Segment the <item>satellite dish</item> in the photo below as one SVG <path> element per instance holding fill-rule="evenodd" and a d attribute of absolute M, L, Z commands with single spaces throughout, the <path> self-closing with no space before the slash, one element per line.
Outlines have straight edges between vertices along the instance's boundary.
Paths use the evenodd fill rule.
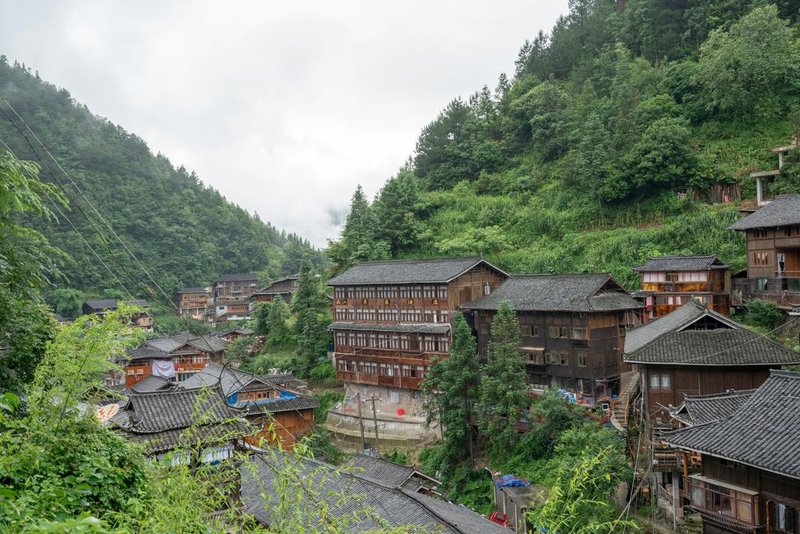
<path fill-rule="evenodd" d="M 110 404 L 97 408 L 96 415 L 100 422 L 104 423 L 109 421 L 112 417 L 118 413 L 119 409 L 119 405 L 114 403 L 115 404 Z"/>

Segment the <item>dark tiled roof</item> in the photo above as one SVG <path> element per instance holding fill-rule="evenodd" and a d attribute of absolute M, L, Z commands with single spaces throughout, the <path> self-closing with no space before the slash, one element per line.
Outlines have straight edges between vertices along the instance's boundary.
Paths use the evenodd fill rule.
<path fill-rule="evenodd" d="M 432 485 L 439 485 L 439 482 L 418 471 L 413 467 L 403 466 L 372 456 L 361 454 L 355 454 L 351 460 L 353 474 L 363 474 L 368 477 L 382 481 L 387 485 L 394 487 L 402 487 L 409 490 L 416 491 L 421 485 L 416 481 L 412 480 L 413 476 L 423 477 L 431 481 Z"/>
<path fill-rule="evenodd" d="M 770 377 L 754 392 L 730 418 L 702 425 L 698 425 L 666 434 L 662 440 L 673 446 L 734 461 L 794 478 L 800 479 L 800 441 L 797 434 L 800 409 L 800 373 L 785 371 L 771 371 Z"/>
<path fill-rule="evenodd" d="M 240 436 L 246 433 L 246 422 L 237 419 L 238 413 L 230 408 L 218 389 L 200 391 L 193 390 L 172 389 L 145 393 L 134 392 L 130 395 L 125 409 L 113 417 L 110 422 L 133 441 L 146 442 L 151 453 L 163 452 L 176 446 L 182 433 L 187 429 L 194 426 L 201 439 L 215 440 L 225 438 L 231 442 L 233 434 Z"/>
<path fill-rule="evenodd" d="M 170 358 L 169 353 L 157 348 L 146 345 L 142 345 L 142 346 L 129 350 L 128 355 L 130 360 L 155 359 L 166 359 Z"/>
<path fill-rule="evenodd" d="M 450 331 L 450 325 L 447 323 L 409 323 L 388 325 L 380 324 L 371 324 L 348 322 L 336 322 L 329 325 L 330 330 L 374 331 L 383 332 L 417 333 L 428 334 L 444 334 Z"/>
<path fill-rule="evenodd" d="M 512 276 L 489 295 L 473 302 L 461 305 L 462 308 L 476 310 L 497 310 L 503 300 L 508 300 L 515 311 L 555 311 L 578 312 L 628 310 L 641 308 L 642 304 L 634 299 L 608 274 L 572 274 L 570 275 L 546 275 Z"/>
<path fill-rule="evenodd" d="M 265 412 L 270 414 L 313 409 L 319 407 L 320 403 L 318 399 L 312 396 L 300 395 L 293 398 L 279 398 L 258 404 L 250 403 L 242 407 L 249 415 L 263 414 Z"/>
<path fill-rule="evenodd" d="M 716 269 L 728 269 L 730 266 L 722 262 L 713 255 L 670 255 L 650 258 L 645 264 L 632 268 L 636 271 L 651 272 L 676 271 L 704 271 Z"/>
<path fill-rule="evenodd" d="M 112 310 L 117 309 L 119 301 L 115 299 L 96 299 L 92 300 L 87 300 L 83 305 L 95 311 Z M 145 308 L 149 307 L 149 301 L 142 299 L 125 301 L 127 305 Z"/>
<path fill-rule="evenodd" d="M 749 330 L 731 320 L 692 301 L 669 314 L 652 322 L 632 330 L 626 334 L 624 361 L 632 363 L 703 366 L 751 366 L 784 365 L 800 363 L 800 354 Z"/>
<path fill-rule="evenodd" d="M 181 288 L 176 291 L 177 294 L 192 293 L 209 293 L 209 290 L 207 288 L 199 287 L 190 287 L 188 288 Z"/>
<path fill-rule="evenodd" d="M 197 389 L 205 387 L 214 387 L 218 385 L 225 396 L 229 396 L 254 382 L 262 383 L 274 388 L 283 388 L 295 391 L 307 389 L 305 383 L 293 377 L 291 373 L 260 375 L 249 373 L 214 363 L 210 363 L 202 371 L 193 374 L 179 385 L 184 389 Z"/>
<path fill-rule="evenodd" d="M 257 281 L 258 279 L 257 275 L 250 273 L 238 273 L 234 274 L 224 274 L 219 276 L 216 281 L 219 282 L 250 281 Z"/>
<path fill-rule="evenodd" d="M 708 423 L 726 418 L 735 413 L 752 394 L 756 390 L 743 390 L 703 395 L 686 395 L 682 404 L 671 413 L 672 417 L 689 426 Z"/>
<path fill-rule="evenodd" d="M 167 379 L 154 375 L 148 375 L 130 388 L 131 391 L 137 393 L 146 393 L 170 388 L 173 385 Z"/>
<path fill-rule="evenodd" d="M 483 264 L 500 273 L 504 273 L 484 260 L 478 257 L 471 258 L 438 259 L 430 260 L 401 260 L 360 263 L 328 281 L 329 285 L 403 284 L 430 283 L 446 283 L 477 266 Z"/>
<path fill-rule="evenodd" d="M 800 195 L 786 195 L 784 196 L 779 196 L 766 205 L 728 227 L 729 230 L 745 230 L 757 228 L 763 228 L 787 226 L 800 224 Z"/>
<path fill-rule="evenodd" d="M 365 476 L 342 471 L 333 466 L 314 460 L 301 460 L 279 451 L 275 450 L 254 456 L 252 468 L 241 468 L 241 498 L 246 512 L 251 514 L 262 524 L 279 528 L 283 521 L 294 519 L 312 530 L 327 530 L 325 521 L 319 516 L 323 507 L 327 512 L 327 521 L 332 522 L 343 531 L 355 533 L 377 531 L 390 527 L 406 526 L 421 532 L 484 534 L 507 534 L 509 530 L 490 522 L 471 510 L 445 502 L 431 502 L 432 499 L 407 490 L 392 487 Z M 280 473 L 295 473 L 288 482 L 290 489 L 306 494 L 310 490 L 323 502 L 318 506 L 310 499 L 304 498 L 299 502 L 300 508 L 285 508 L 285 514 L 298 514 L 290 518 L 282 515 L 278 489 L 287 483 Z M 305 491 L 297 485 L 304 484 Z"/>
<path fill-rule="evenodd" d="M 224 351 L 228 344 L 225 340 L 212 336 L 199 336 L 186 332 L 163 337 L 148 339 L 139 347 L 128 352 L 132 358 L 166 357 L 187 344 L 198 350 L 205 352 L 214 353 Z"/>

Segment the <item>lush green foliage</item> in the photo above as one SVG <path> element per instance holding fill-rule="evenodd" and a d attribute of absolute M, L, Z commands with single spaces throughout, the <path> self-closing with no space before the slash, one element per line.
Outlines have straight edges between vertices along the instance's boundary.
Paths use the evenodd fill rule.
<path fill-rule="evenodd" d="M 301 267 L 297 290 L 293 298 L 293 308 L 296 318 L 294 325 L 294 335 L 297 342 L 297 356 L 293 368 L 294 373 L 301 377 L 308 376 L 311 370 L 325 354 L 330 338 L 327 327 L 331 322 L 328 303 L 319 278 L 312 273 L 308 264 L 304 262 Z"/>
<path fill-rule="evenodd" d="M 516 426 L 524 411 L 530 404 L 527 393 L 524 359 L 520 351 L 520 336 L 519 325 L 516 314 L 508 301 L 502 301 L 492 323 L 486 364 L 482 370 L 479 411 L 482 434 L 491 458 L 496 460 L 505 457 L 519 442 L 519 434 Z"/>
<path fill-rule="evenodd" d="M 219 192 L 203 185 L 197 176 L 182 167 L 176 169 L 165 156 L 152 154 L 143 140 L 108 121 L 95 116 L 84 106 L 75 103 L 67 91 L 45 83 L 22 66 L 8 64 L 4 55 L 0 60 L 0 90 L 67 171 L 86 197 L 96 206 L 129 248 L 142 262 L 168 294 L 179 287 L 207 285 L 220 274 L 235 272 L 260 272 L 264 280 L 297 272 L 303 258 L 321 269 L 322 256 L 300 237 L 282 232 L 227 201 Z M 72 209 L 66 216 L 128 288 L 144 298 L 144 287 L 154 287 L 106 228 L 101 235 L 95 230 L 104 225 L 78 192 L 50 161 L 42 178 L 57 185 L 70 196 Z M 60 285 L 97 292 L 120 287 L 62 216 L 58 221 L 36 221 L 52 244 L 70 253 L 71 261 L 63 266 L 66 281 Z M 21 158 L 37 160 L 37 156 L 13 124 L 4 118 L 0 122 L 0 137 Z"/>
<path fill-rule="evenodd" d="M 746 312 L 743 320 L 746 324 L 762 328 L 767 331 L 773 331 L 780 320 L 784 319 L 784 315 L 776 305 L 768 301 L 758 300 L 750 300 L 745 303 Z"/>
<path fill-rule="evenodd" d="M 453 345 L 449 357 L 437 359 L 429 369 L 423 384 L 426 397 L 426 411 L 428 421 L 436 420 L 442 429 L 442 445 L 445 455 L 442 465 L 444 469 L 457 466 L 468 459 L 471 467 L 474 462 L 474 443 L 472 422 L 479 393 L 480 377 L 475 338 L 462 314 L 456 314 L 453 323 Z"/>

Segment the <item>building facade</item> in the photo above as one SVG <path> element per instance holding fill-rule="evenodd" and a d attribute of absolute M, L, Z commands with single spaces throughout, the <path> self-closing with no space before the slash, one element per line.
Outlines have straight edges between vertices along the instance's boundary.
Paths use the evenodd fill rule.
<path fill-rule="evenodd" d="M 788 310 L 800 304 L 800 195 L 786 195 L 777 197 L 756 211 L 733 224 L 727 229 L 745 232 L 747 241 L 747 270 L 744 276 L 735 276 L 733 286 L 733 306 L 742 306 L 747 299 L 760 299 L 772 302 L 782 309 Z"/>
<path fill-rule="evenodd" d="M 274 281 L 269 285 L 253 293 L 251 297 L 251 303 L 266 302 L 270 302 L 276 297 L 282 298 L 287 304 L 291 304 L 293 295 L 298 288 L 299 278 L 299 274 Z"/>
<path fill-rule="evenodd" d="M 520 350 L 526 361 L 527 381 L 531 390 L 538 391 L 551 387 L 568 390 L 581 400 L 590 403 L 618 392 L 626 327 L 639 324 L 638 316 L 642 305 L 630 296 L 626 290 L 608 274 L 577 274 L 573 275 L 552 275 L 512 276 L 489 295 L 461 306 L 470 316 L 476 330 L 479 355 L 485 358 L 490 339 L 491 324 L 502 301 L 508 301 L 516 312 L 520 326 L 521 342 Z"/>
<path fill-rule="evenodd" d="M 148 333 L 153 332 L 154 322 L 153 317 L 149 312 L 150 305 L 148 301 L 143 299 L 138 299 L 125 302 L 128 306 L 136 306 L 143 310 L 133 315 L 132 320 L 132 325 Z M 106 313 L 117 309 L 119 305 L 119 301 L 115 299 L 96 299 L 88 300 L 83 303 L 81 311 L 82 315 L 95 314 L 102 318 Z"/>
<path fill-rule="evenodd" d="M 218 318 L 245 318 L 249 316 L 250 307 L 249 303 L 251 295 L 257 291 L 259 282 L 257 276 L 251 273 L 241 274 L 223 274 L 212 285 L 214 309 L 214 315 Z"/>
<path fill-rule="evenodd" d="M 372 404 L 363 405 L 363 401 L 370 399 L 377 404 L 375 415 L 380 417 L 387 436 L 396 435 L 400 443 L 407 438 L 417 440 L 423 432 L 422 382 L 433 359 L 446 357 L 450 350 L 452 317 L 459 306 L 492 292 L 508 277 L 505 273 L 480 258 L 461 258 L 440 260 L 410 260 L 361 263 L 327 282 L 334 291 L 333 313 L 334 321 L 330 326 L 334 339 L 333 357 L 338 379 L 345 383 L 346 400 L 332 411 L 328 420 L 328 428 L 351 436 L 358 435 L 358 410 L 372 415 Z"/>
<path fill-rule="evenodd" d="M 691 299 L 695 300 L 724 315 L 730 315 L 731 282 L 730 267 L 712 255 L 704 255 L 684 256 L 686 255 L 651 257 L 645 264 L 633 268 L 640 274 L 641 290 L 634 295 L 645 304 L 644 315 L 645 320 L 657 318 L 670 313 Z"/>
<path fill-rule="evenodd" d="M 176 293 L 176 302 L 181 316 L 200 321 L 205 320 L 211 301 L 211 288 L 181 288 Z"/>

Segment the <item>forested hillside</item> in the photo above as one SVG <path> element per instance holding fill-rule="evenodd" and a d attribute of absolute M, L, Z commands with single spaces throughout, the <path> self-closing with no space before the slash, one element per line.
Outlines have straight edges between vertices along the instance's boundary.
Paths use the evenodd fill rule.
<path fill-rule="evenodd" d="M 267 279 L 297 273 L 304 257 L 319 267 L 322 257 L 305 239 L 281 231 L 229 202 L 217 191 L 204 185 L 196 175 L 181 167 L 177 168 L 162 154 L 154 155 L 143 140 L 106 120 L 92 114 L 86 107 L 75 102 L 67 91 L 46 83 L 23 66 L 9 64 L 5 56 L 0 56 L 0 92 L 48 148 L 92 204 L 164 289 L 169 292 L 181 286 L 206 286 L 220 273 L 257 272 Z M 142 292 L 154 283 L 143 276 L 141 267 L 127 254 L 80 193 L 49 159 L 29 133 L 28 141 L 19 128 L 25 128 L 7 105 L 0 100 L 0 138 L 19 158 L 44 163 L 40 175 L 43 180 L 55 183 L 69 196 L 70 209 L 55 222 L 34 221 L 53 245 L 65 251 L 68 257 L 60 268 L 66 277 L 58 280 L 59 285 L 98 294 L 121 288 L 82 239 L 86 239 L 129 291 L 145 296 Z"/>
<path fill-rule="evenodd" d="M 521 47 L 512 78 L 502 74 L 494 89 L 485 87 L 467 99 L 455 99 L 421 132 L 412 161 L 388 181 L 372 203 L 357 190 L 342 237 L 329 248 L 331 259 L 340 267 L 361 259 L 412 256 L 481 254 L 511 272 L 550 272 L 609 271 L 631 288 L 637 284 L 630 267 L 653 255 L 673 253 L 715 253 L 738 269 L 745 264 L 743 237 L 723 229 L 737 218 L 735 203 L 708 204 L 708 193 L 718 184 L 740 184 L 743 198 L 753 197 L 754 187 L 748 173 L 777 165 L 770 148 L 788 144 L 799 121 L 792 114 L 800 94 L 800 51 L 796 32 L 799 1 L 781 2 L 778 6 L 759 1 L 575 0 L 548 34 L 541 33 Z M 772 188 L 777 191 L 799 191 L 796 173 L 788 172 Z"/>

